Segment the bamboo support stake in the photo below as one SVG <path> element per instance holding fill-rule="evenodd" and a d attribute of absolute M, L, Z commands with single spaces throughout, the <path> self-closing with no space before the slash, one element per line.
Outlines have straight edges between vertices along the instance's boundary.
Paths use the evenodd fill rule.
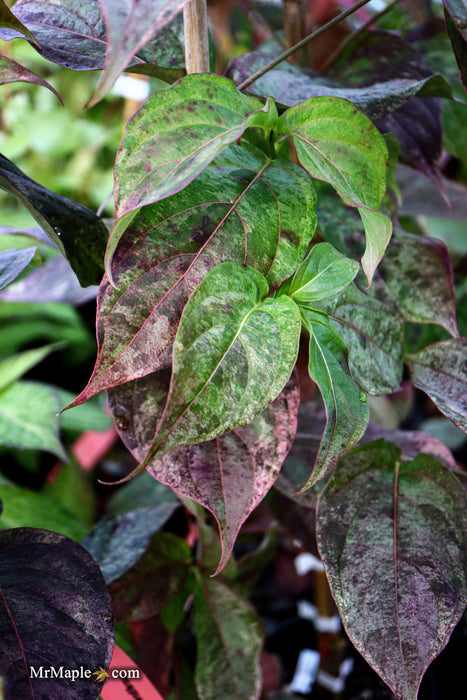
<path fill-rule="evenodd" d="M 183 12 L 184 24 L 185 50 L 185 61 L 187 74 L 200 73 L 210 73 L 209 56 L 207 9 L 206 0 L 192 0 L 185 7 Z"/>

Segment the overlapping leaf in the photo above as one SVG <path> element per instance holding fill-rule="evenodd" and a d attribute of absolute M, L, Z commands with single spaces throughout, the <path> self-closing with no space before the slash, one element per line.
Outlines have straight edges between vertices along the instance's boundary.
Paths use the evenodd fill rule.
<path fill-rule="evenodd" d="M 261 690 L 261 677 L 259 663 L 259 656 L 263 641 L 262 632 L 254 610 L 248 601 L 237 591 L 218 579 L 206 579 L 199 577 L 197 589 L 195 589 L 194 622 L 198 646 L 195 673 L 196 687 L 200 700 L 213 700 L 220 698 L 228 700 L 258 700 Z"/>
<path fill-rule="evenodd" d="M 369 411 L 366 397 L 360 391 L 351 377 L 347 366 L 345 345 L 331 325 L 325 315 L 308 308 L 301 306 L 304 324 L 310 336 L 309 347 L 309 374 L 318 386 L 324 402 L 326 414 L 326 425 L 321 440 L 318 454 L 312 472 L 302 490 L 307 489 L 325 476 L 342 456 L 345 451 L 357 443 L 365 431 L 369 420 Z"/>
<path fill-rule="evenodd" d="M 465 90 L 467 91 L 467 71 L 466 67 L 467 51 L 467 7 L 464 0 L 444 0 L 446 22 L 446 26 L 459 69 L 462 82 Z"/>
<path fill-rule="evenodd" d="M 83 286 L 99 283 L 103 273 L 103 259 L 108 236 L 106 227 L 101 219 L 89 209 L 47 189 L 31 179 L 4 156 L 0 156 L 0 187 L 14 195 L 29 211 L 70 263 Z"/>
<path fill-rule="evenodd" d="M 349 354 L 349 366 L 352 376 L 365 392 L 376 395 L 393 392 L 398 389 L 402 378 L 402 360 L 403 326 L 402 319 L 395 314 L 393 309 L 379 302 L 358 289 L 355 285 L 349 285 L 344 291 L 334 297 L 316 303 L 317 308 L 327 313 L 333 326 L 348 348 Z"/>
<path fill-rule="evenodd" d="M 107 49 L 104 69 L 94 93 L 88 104 L 90 106 L 98 102 L 111 88 L 118 76 L 141 47 L 155 34 L 172 20 L 190 0 L 98 0 L 104 20 L 106 29 Z"/>
<path fill-rule="evenodd" d="M 400 452 L 394 445 L 380 441 L 355 450 L 340 462 L 332 478 L 320 496 L 317 518 L 317 535 L 320 552 L 346 631 L 356 647 L 401 700 L 415 700 L 421 679 L 428 665 L 445 645 L 467 602 L 466 565 L 466 495 L 456 477 L 431 456 L 419 455 L 413 462 L 399 462 Z"/>
<path fill-rule="evenodd" d="M 328 243 L 319 243 L 312 248 L 310 253 L 294 275 L 287 293 L 300 305 L 312 306 L 315 302 L 337 294 L 353 281 L 359 270 L 359 266 L 357 262 L 346 257 L 340 253 Z"/>
<path fill-rule="evenodd" d="M 53 92 L 61 102 L 61 98 L 55 89 L 49 83 L 33 72 L 9 58 L 0 55 L 0 84 L 6 84 L 18 81 L 33 83 L 47 88 Z"/>
<path fill-rule="evenodd" d="M 278 121 L 277 132 L 291 135 L 301 164 L 312 176 L 331 184 L 345 203 L 358 209 L 364 223 L 367 240 L 367 249 L 362 259 L 363 268 L 369 283 L 389 241 L 392 229 L 390 219 L 377 210 L 386 189 L 386 176 L 388 164 L 388 152 L 384 140 L 370 120 L 348 101 L 330 97 L 316 97 L 287 110 Z"/>
<path fill-rule="evenodd" d="M 4 27 L 24 35 L 37 47 L 39 47 L 39 43 L 32 33 L 25 27 L 11 11 L 9 7 L 5 4 L 4 0 L 0 0 L 0 27 Z"/>
<path fill-rule="evenodd" d="M 97 697 L 100 687 L 94 677 L 77 679 L 70 683 L 70 678 L 33 678 L 30 669 L 48 668 L 77 669 L 81 666 L 91 671 L 100 667 L 107 669 L 111 660 L 114 638 L 110 597 L 98 566 L 82 546 L 62 535 L 44 530 L 22 528 L 0 532 L 0 676 L 4 679 L 3 690 L 5 700 L 38 697 L 79 699 Z"/>
<path fill-rule="evenodd" d="M 218 567 L 219 572 L 225 565 L 230 555 L 240 526 L 270 489 L 291 446 L 296 430 L 299 396 L 296 381 L 292 379 L 274 402 L 250 423 L 214 440 L 173 450 L 161 459 L 150 464 L 147 470 L 158 480 L 169 485 L 180 494 L 193 499 L 212 512 L 218 523 L 222 542 L 222 557 Z M 158 418 L 167 395 L 169 376 L 167 372 L 159 372 L 108 391 L 109 404 L 122 440 L 138 461 L 142 461 L 148 452 L 156 431 Z"/>
<path fill-rule="evenodd" d="M 243 262 L 256 267 L 266 276 L 271 285 L 277 285 L 292 274 L 302 260 L 316 225 L 314 189 L 307 174 L 296 164 L 284 161 L 268 162 L 263 155 L 238 146 L 230 146 L 183 191 L 141 211 L 122 240 L 114 258 L 113 273 L 117 291 L 104 279 L 98 297 L 98 357 L 92 379 L 76 402 L 84 401 L 96 392 L 156 371 L 170 362 L 170 347 L 175 335 L 181 313 L 189 297 L 208 271 L 217 264 L 229 260 Z"/>
<path fill-rule="evenodd" d="M 141 470 L 173 448 L 213 439 L 235 428 L 245 425 L 263 410 L 278 396 L 291 376 L 297 356 L 301 325 L 299 308 L 289 297 L 265 298 L 269 288 L 266 279 L 254 268 L 227 261 L 208 273 L 188 302 L 184 309 L 174 343 L 171 382 L 167 399 L 157 433 L 143 462 L 137 469 Z"/>
<path fill-rule="evenodd" d="M 463 338 L 455 338 L 430 345 L 417 353 L 406 355 L 406 360 L 410 370 L 412 382 L 416 387 L 427 393 L 441 411 L 446 416 L 465 432 L 467 432 L 467 340 Z"/>
<path fill-rule="evenodd" d="M 0 251 L 0 289 L 2 289 L 11 283 L 27 266 L 31 261 L 34 256 L 36 251 L 35 246 L 23 249 L 11 249 Z"/>

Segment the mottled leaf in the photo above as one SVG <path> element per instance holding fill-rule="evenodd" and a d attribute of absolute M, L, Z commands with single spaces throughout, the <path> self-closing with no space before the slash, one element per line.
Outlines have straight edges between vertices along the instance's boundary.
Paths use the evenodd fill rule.
<path fill-rule="evenodd" d="M 224 567 L 228 560 L 241 525 L 270 489 L 291 446 L 295 433 L 299 399 L 298 387 L 295 380 L 291 380 L 279 396 L 267 409 L 248 424 L 214 440 L 173 450 L 160 460 L 149 464 L 148 471 L 158 480 L 169 485 L 179 494 L 195 500 L 209 510 L 215 517 L 220 530 L 222 545 L 222 557 L 218 567 L 218 572 Z M 168 373 L 159 372 L 108 391 L 109 405 L 122 440 L 138 461 L 142 461 L 147 453 L 156 431 L 157 421 L 168 391 Z"/>
<path fill-rule="evenodd" d="M 4 288 L 12 282 L 28 265 L 34 256 L 36 251 L 35 246 L 23 249 L 12 249 L 0 251 L 0 289 Z"/>
<path fill-rule="evenodd" d="M 312 248 L 310 253 L 294 275 L 287 293 L 299 305 L 313 306 L 314 302 L 332 296 L 341 291 L 352 282 L 359 270 L 359 266 L 357 262 L 346 257 L 340 253 L 328 243 L 319 243 Z"/>
<path fill-rule="evenodd" d="M 312 472 L 302 490 L 306 490 L 325 476 L 348 449 L 357 443 L 365 431 L 369 420 L 369 410 L 366 397 L 359 389 L 351 377 L 347 366 L 345 345 L 324 314 L 302 306 L 301 309 L 304 325 L 309 335 L 309 375 L 318 386 L 324 402 L 326 414 L 326 424 L 321 440 L 318 454 Z"/>
<path fill-rule="evenodd" d="M 98 355 L 95 369 L 88 385 L 74 403 L 79 403 L 99 391 L 153 372 L 170 363 L 170 347 L 174 339 L 181 313 L 189 297 L 210 269 L 229 259 L 257 267 L 274 287 L 291 275 L 302 260 L 316 226 L 316 198 L 311 180 L 305 171 L 293 162 L 269 161 L 260 153 L 236 145 L 227 147 L 211 166 L 205 169 L 192 184 L 176 195 L 143 209 L 125 235 L 114 257 L 113 274 L 117 290 L 104 278 L 98 297 Z"/>
<path fill-rule="evenodd" d="M 56 95 L 60 102 L 63 102 L 54 87 L 46 81 L 25 67 L 19 64 L 11 59 L 4 56 L 0 56 L 0 84 L 6 84 L 19 81 L 22 82 L 27 82 L 45 87 L 52 91 Z"/>
<path fill-rule="evenodd" d="M 80 305 L 92 300 L 96 297 L 98 288 L 95 284 L 84 288 L 80 285 L 76 275 L 65 258 L 61 255 L 55 255 L 39 267 L 33 270 L 27 276 L 11 285 L 0 293 L 0 299 L 11 302 L 56 303 L 64 303 L 76 305 Z M 0 252 L 0 261 L 2 255 Z"/>
<path fill-rule="evenodd" d="M 330 97 L 316 97 L 289 109 L 281 117 L 277 126 L 277 132 L 291 134 L 301 164 L 311 175 L 332 185 L 346 204 L 358 208 L 364 224 L 367 238 L 367 250 L 362 259 L 362 265 L 370 285 L 377 265 L 389 241 L 392 228 L 390 221 L 383 213 L 374 211 L 379 207 L 386 188 L 386 178 L 388 163 L 388 152 L 384 140 L 370 120 L 348 101 Z"/>
<path fill-rule="evenodd" d="M 185 306 L 174 343 L 171 382 L 167 399 L 157 432 L 143 463 L 138 467 L 138 471 L 176 447 L 210 440 L 249 422 L 277 397 L 289 379 L 296 361 L 300 334 L 300 313 L 294 301 L 284 295 L 277 298 L 264 298 L 269 290 L 266 279 L 254 268 L 237 263 L 223 263 L 209 272 Z"/>
<path fill-rule="evenodd" d="M 18 32 L 26 37 L 37 47 L 39 47 L 39 43 L 32 33 L 19 21 L 11 11 L 9 7 L 5 4 L 4 0 L 0 0 L 0 26 Z"/>
<path fill-rule="evenodd" d="M 466 66 L 467 54 L 467 8 L 465 0 L 443 0 L 445 7 L 446 28 L 449 36 L 459 69 L 462 83 L 467 92 L 467 70 Z"/>
<path fill-rule="evenodd" d="M 60 409 L 58 398 L 53 388 L 37 382 L 21 381 L 13 384 L 0 392 L 0 444 L 25 449 L 36 449 L 51 452 L 66 461 L 66 454 L 58 438 L 59 426 L 57 414 Z"/>
<path fill-rule="evenodd" d="M 15 381 L 20 378 L 33 367 L 44 359 L 52 351 L 62 346 L 58 343 L 25 351 L 21 353 L 6 358 L 0 361 L 0 392 Z"/>
<path fill-rule="evenodd" d="M 441 325 L 453 336 L 459 336 L 457 327 L 453 273 L 449 253 L 444 243 L 436 239 L 423 236 L 413 235 L 398 230 L 387 253 L 379 271 L 394 297 L 396 303 L 404 317 L 413 322 L 434 323 Z"/>
<path fill-rule="evenodd" d="M 466 495 L 456 477 L 431 456 L 421 455 L 411 462 L 399 462 L 400 452 L 394 445 L 380 441 L 355 450 L 340 462 L 332 478 L 320 496 L 317 517 L 318 546 L 344 626 L 354 645 L 401 700 L 415 700 L 420 682 L 426 668 L 446 644 L 465 607 L 467 598 L 466 577 Z"/>
<path fill-rule="evenodd" d="M 206 579 L 198 576 L 198 585 L 195 590 L 194 617 L 195 630 L 198 645 L 195 673 L 196 687 L 200 700 L 258 700 L 261 689 L 261 677 L 259 663 L 259 655 L 262 647 L 263 637 L 262 631 L 253 608 L 248 601 L 241 596 L 239 592 L 218 579 Z"/>
<path fill-rule="evenodd" d="M 159 613 L 176 597 L 183 587 L 188 575 L 188 565 L 190 557 L 190 550 L 185 541 L 171 533 L 156 533 L 147 551 L 130 570 L 110 585 L 110 592 L 112 596 L 112 607 L 116 621 L 130 621 L 145 620 Z"/>
<path fill-rule="evenodd" d="M 465 432 L 467 432 L 467 341 L 464 337 L 439 342 L 425 348 L 417 353 L 406 355 L 405 359 L 410 369 L 412 384 L 429 395 L 440 411 Z"/>
<path fill-rule="evenodd" d="M 83 286 L 98 283 L 102 277 L 104 254 L 108 236 L 108 231 L 103 221 L 87 208 L 47 189 L 31 179 L 6 158 L 0 155 L 0 187 L 15 196 L 27 209 L 45 231 L 53 242 L 68 260 Z"/>
<path fill-rule="evenodd" d="M 0 494 L 6 505 L 0 521 L 0 529 L 27 527 L 40 528 L 53 528 L 53 531 L 79 541 L 84 537 L 89 528 L 82 518 L 72 512 L 46 493 L 40 493 L 15 485 L 0 485 Z"/>
<path fill-rule="evenodd" d="M 122 575 L 135 564 L 147 549 L 154 533 L 160 529 L 178 507 L 178 503 L 168 503 L 140 509 L 115 516 L 109 515 L 103 517 L 84 538 L 82 545 L 88 550 L 100 567 L 107 585 L 111 583 Z"/>
<path fill-rule="evenodd" d="M 316 303 L 316 307 L 328 314 L 333 326 L 348 348 L 349 356 L 349 367 L 353 378 L 365 392 L 374 395 L 390 393 L 398 389 L 402 378 L 402 367 L 403 324 L 401 318 L 394 314 L 394 310 L 361 291 L 353 283 L 335 297 Z"/>
<path fill-rule="evenodd" d="M 109 595 L 99 568 L 82 546 L 62 535 L 44 530 L 22 528 L 0 532 L 0 674 L 4 680 L 4 700 L 31 700 L 35 698 L 53 698 L 57 700 L 81 700 L 85 698 L 97 698 L 101 687 L 94 678 L 53 678 L 32 678 L 31 669 L 88 669 L 92 671 L 109 667 L 114 643 L 114 635 Z"/>
<path fill-rule="evenodd" d="M 96 104 L 110 90 L 118 76 L 141 47 L 155 34 L 172 20 L 190 0 L 98 0 L 106 28 L 107 48 L 104 69 L 88 106 Z"/>

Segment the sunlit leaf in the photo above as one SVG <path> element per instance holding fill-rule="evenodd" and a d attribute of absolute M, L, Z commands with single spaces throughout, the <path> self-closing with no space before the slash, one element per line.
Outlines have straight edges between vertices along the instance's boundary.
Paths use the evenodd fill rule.
<path fill-rule="evenodd" d="M 0 155 L 0 188 L 14 195 L 28 210 L 54 243 L 68 260 L 83 286 L 99 283 L 103 273 L 103 259 L 108 236 L 107 228 L 101 219 L 89 209 L 49 190 L 31 179 L 4 156 Z"/>
<path fill-rule="evenodd" d="M 302 306 L 301 310 L 304 323 L 309 335 L 309 374 L 318 386 L 324 402 L 326 413 L 326 424 L 321 440 L 318 454 L 312 472 L 302 489 L 308 488 L 324 477 L 342 456 L 345 451 L 357 443 L 365 431 L 369 420 L 369 410 L 366 397 L 362 394 L 350 375 L 347 364 L 345 346 L 325 315 Z"/>
<path fill-rule="evenodd" d="M 358 272 L 359 266 L 357 262 L 345 257 L 328 243 L 319 243 L 312 248 L 310 253 L 294 275 L 287 293 L 292 298 L 300 305 L 313 306 L 314 302 L 336 294 L 344 289 L 354 279 Z"/>
<path fill-rule="evenodd" d="M 277 126 L 277 132 L 291 134 L 301 164 L 311 175 L 332 185 L 346 204 L 357 208 L 364 222 L 368 244 L 368 252 L 362 259 L 363 268 L 370 284 L 377 265 L 389 241 L 392 228 L 390 221 L 383 213 L 373 211 L 379 207 L 386 188 L 386 176 L 388 164 L 388 152 L 384 140 L 370 120 L 348 101 L 330 97 L 316 97 L 289 109 L 281 117 Z"/>
<path fill-rule="evenodd" d="M 195 673 L 196 687 L 200 700 L 213 700 L 218 697 L 227 700 L 256 700 L 260 697 L 261 677 L 259 665 L 259 655 L 262 647 L 263 635 L 255 613 L 249 602 L 236 591 L 218 579 L 210 579 L 198 577 L 198 585 L 195 591 L 195 613 L 194 622 L 198 646 Z"/>
<path fill-rule="evenodd" d="M 410 370 L 412 383 L 429 395 L 441 412 L 465 432 L 467 432 L 467 341 L 464 337 L 439 342 L 428 346 L 417 353 L 406 355 L 406 360 Z"/>
<path fill-rule="evenodd" d="M 62 346 L 58 343 L 25 351 L 19 354 L 8 357 L 0 361 L 0 392 L 15 381 L 20 378 L 33 367 L 44 359 L 52 351 Z"/>
<path fill-rule="evenodd" d="M 214 440 L 173 450 L 161 459 L 150 464 L 147 470 L 158 480 L 169 485 L 179 494 L 193 499 L 212 512 L 218 523 L 223 549 L 218 571 L 227 563 L 241 525 L 270 489 L 291 446 L 296 427 L 299 397 L 296 381 L 292 379 L 274 402 L 248 424 Z M 115 388 L 108 392 L 109 405 L 122 439 L 138 461 L 142 461 L 150 448 L 157 426 L 157 421 L 168 391 L 168 373 L 160 372 Z M 130 488 L 136 479 L 125 488 Z"/>
<path fill-rule="evenodd" d="M 58 438 L 59 426 L 57 414 L 60 409 L 58 398 L 52 387 L 36 382 L 24 381 L 14 383 L 0 392 L 0 444 L 26 449 L 36 449 L 51 452 L 66 461 L 66 454 Z"/>
<path fill-rule="evenodd" d="M 208 274 L 185 306 L 174 343 L 171 382 L 166 405 L 154 440 L 139 470 L 175 447 L 210 440 L 249 422 L 278 396 L 290 377 L 297 357 L 300 332 L 300 313 L 296 304 L 289 297 L 264 298 L 268 292 L 267 280 L 256 269 L 236 263 L 222 263 Z"/>
<path fill-rule="evenodd" d="M 370 297 L 352 284 L 334 297 L 316 303 L 317 308 L 327 313 L 333 326 L 348 348 L 349 354 L 349 367 L 353 378 L 365 392 L 376 395 L 393 392 L 398 389 L 402 378 L 402 361 L 403 327 L 402 319 L 395 314 L 393 309 Z"/>
<path fill-rule="evenodd" d="M 61 103 L 62 101 L 59 95 L 53 86 L 28 69 L 9 58 L 0 55 L 0 85 L 20 81 L 39 85 L 47 88 L 53 92 Z"/>
<path fill-rule="evenodd" d="M 104 278 L 98 297 L 98 357 L 92 378 L 76 402 L 83 401 L 99 391 L 153 372 L 171 363 L 170 350 L 182 311 L 189 297 L 210 269 L 228 259 L 257 267 L 274 287 L 291 275 L 302 260 L 316 226 L 316 198 L 311 180 L 304 170 L 294 163 L 282 161 L 268 161 L 262 153 L 231 145 L 183 191 L 141 211 L 124 237 L 114 257 L 113 274 L 117 290 Z"/>
<path fill-rule="evenodd" d="M 183 8 L 189 0 L 98 0 L 106 28 L 107 48 L 105 66 L 93 95 L 87 106 L 95 105 L 110 90 L 118 76 L 141 47 L 155 34 L 172 20 Z"/>
<path fill-rule="evenodd" d="M 347 633 L 355 646 L 401 700 L 415 700 L 421 679 L 427 667 L 446 644 L 465 607 L 467 596 L 466 575 L 466 495 L 456 477 L 431 456 L 421 455 L 411 462 L 399 462 L 400 452 L 394 445 L 380 441 L 355 450 L 340 462 L 332 478 L 320 496 L 317 519 L 318 544 L 334 597 Z"/>
<path fill-rule="evenodd" d="M 171 533 L 155 533 L 146 552 L 131 569 L 109 586 L 112 597 L 112 608 L 117 621 L 128 621 L 145 620 L 159 613 L 176 597 L 183 587 L 188 575 L 188 566 L 190 555 L 190 549 L 185 541 Z"/>
<path fill-rule="evenodd" d="M 36 251 L 36 247 L 30 247 L 22 250 L 20 249 L 12 249 L 0 251 L 0 289 L 4 288 L 12 282 L 27 266 L 31 261 L 34 256 Z"/>
<path fill-rule="evenodd" d="M 31 669 L 85 669 L 108 668 L 111 660 L 114 638 L 110 597 L 101 573 L 97 565 L 82 546 L 62 535 L 44 530 L 22 528 L 0 532 L 0 675 L 4 680 L 3 692 L 5 700 L 38 697 L 78 699 L 98 697 L 100 686 L 94 676 L 75 678 L 33 678 Z"/>

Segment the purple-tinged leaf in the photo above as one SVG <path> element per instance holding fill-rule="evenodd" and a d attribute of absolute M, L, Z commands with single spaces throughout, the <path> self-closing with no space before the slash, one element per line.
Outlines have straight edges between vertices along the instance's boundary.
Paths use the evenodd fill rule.
<path fill-rule="evenodd" d="M 35 269 L 23 279 L 17 281 L 6 289 L 0 292 L 0 299 L 9 302 L 20 302 L 47 303 L 51 302 L 81 305 L 95 298 L 98 290 L 97 285 L 91 285 L 85 288 L 81 287 L 76 275 L 65 258 L 60 255 L 54 255 L 39 268 Z"/>
<path fill-rule="evenodd" d="M 74 403 L 80 403 L 99 391 L 144 376 L 171 363 L 170 350 L 182 311 L 189 297 L 204 277 L 216 264 L 231 260 L 257 267 L 267 278 L 270 284 L 276 286 L 293 273 L 305 254 L 316 225 L 316 198 L 311 180 L 304 170 L 294 163 L 283 161 L 268 162 L 263 155 L 235 145 L 229 147 L 183 191 L 141 211 L 123 238 L 114 258 L 113 274 L 117 290 L 104 278 L 99 292 L 97 333 L 99 349 L 95 369 L 88 385 Z"/>
<path fill-rule="evenodd" d="M 381 135 L 369 119 L 347 100 L 330 97 L 316 97 L 286 111 L 280 118 L 277 125 L 277 131 L 292 136 L 300 163 L 312 176 L 332 185 L 346 205 L 358 208 L 366 231 L 367 248 L 362 259 L 363 268 L 370 286 L 376 268 L 390 239 L 392 228 L 389 218 L 377 210 L 385 193 L 387 170 L 389 161 L 387 147 Z"/>
<path fill-rule="evenodd" d="M 274 402 L 250 423 L 212 441 L 174 450 L 149 466 L 148 471 L 158 480 L 170 486 L 179 494 L 190 498 L 201 504 L 213 514 L 218 524 L 222 543 L 222 556 L 217 572 L 224 567 L 228 560 L 241 525 L 270 489 L 291 446 L 295 433 L 299 400 L 298 384 L 293 378 Z M 122 440 L 140 463 L 149 450 L 157 425 L 157 419 L 167 395 L 169 375 L 165 371 L 154 374 L 108 391 L 109 405 Z"/>
<path fill-rule="evenodd" d="M 402 319 L 395 314 L 393 309 L 378 301 L 351 284 L 342 292 L 334 297 L 316 303 L 316 308 L 323 311 L 328 315 L 332 325 L 344 342 L 349 352 L 349 366 L 352 377 L 366 393 L 373 395 L 390 393 L 398 389 L 402 378 L 403 362 L 402 364 L 403 324 Z"/>
<path fill-rule="evenodd" d="M 4 27 L 19 33 L 28 38 L 36 47 L 40 46 L 38 41 L 30 31 L 18 20 L 5 3 L 4 0 L 0 0 L 0 27 Z"/>
<path fill-rule="evenodd" d="M 174 18 L 190 0 L 98 0 L 106 28 L 107 46 L 105 66 L 93 95 L 89 101 L 88 106 L 96 104 L 110 90 L 118 76 L 147 41 Z"/>
<path fill-rule="evenodd" d="M 449 36 L 459 69 L 461 80 L 465 90 L 467 91 L 467 8 L 465 0 L 444 0 L 445 10 L 446 28 Z"/>
<path fill-rule="evenodd" d="M 441 412 L 466 433 L 467 431 L 467 338 L 457 338 L 436 343 L 427 347 L 416 353 L 404 356 L 411 374 L 412 383 L 427 394 L 433 401 Z"/>
<path fill-rule="evenodd" d="M 195 672 L 196 689 L 200 700 L 212 700 L 217 697 L 226 700 L 258 700 L 261 692 L 261 676 L 259 662 L 259 657 L 263 643 L 263 634 L 255 612 L 250 603 L 235 589 L 218 579 L 207 579 L 198 574 L 198 585 L 195 590 L 194 615 L 194 625 L 198 645 Z"/>
<path fill-rule="evenodd" d="M 109 594 L 99 568 L 87 551 L 76 542 L 54 532 L 28 528 L 0 531 L 0 674 L 4 679 L 4 700 L 32 700 L 36 698 L 53 698 L 57 700 L 81 700 L 85 698 L 97 698 L 102 687 L 93 676 L 86 678 L 81 675 L 72 682 L 70 678 L 32 678 L 31 669 L 49 669 L 90 670 L 107 669 L 110 664 L 114 642 L 114 636 Z"/>
<path fill-rule="evenodd" d="M 89 209 L 47 189 L 31 179 L 4 156 L 0 155 L 0 188 L 14 195 L 27 209 L 45 231 L 53 242 L 67 259 L 76 273 L 81 284 L 85 286 L 98 283 L 103 275 L 103 260 L 108 234 L 107 228 L 101 219 Z"/>
<path fill-rule="evenodd" d="M 111 515 L 104 516 L 92 529 L 82 541 L 82 545 L 88 550 L 100 567 L 107 585 L 119 578 L 135 564 L 148 548 L 153 534 L 163 526 L 180 504 L 172 502 L 139 509 L 115 516 Z"/>
<path fill-rule="evenodd" d="M 309 375 L 318 386 L 324 402 L 326 414 L 326 424 L 322 435 L 318 454 L 311 473 L 301 491 L 306 490 L 326 476 L 346 451 L 357 443 L 365 431 L 369 420 L 369 410 L 366 396 L 359 389 L 351 377 L 347 365 L 345 345 L 334 329 L 325 315 L 305 306 L 301 306 L 302 319 L 309 336 Z"/>
<path fill-rule="evenodd" d="M 466 568 L 467 497 L 456 477 L 431 456 L 422 454 L 411 462 L 401 462 L 399 449 L 389 443 L 379 441 L 355 450 L 340 462 L 333 476 L 320 496 L 317 515 L 317 536 L 321 557 L 346 631 L 354 645 L 401 700 L 415 700 L 421 679 L 427 667 L 446 644 L 465 607 L 467 599 Z"/>
<path fill-rule="evenodd" d="M 144 460 L 134 472 L 135 474 L 174 448 L 214 439 L 233 429 L 244 426 L 265 409 L 280 393 L 291 376 L 297 357 L 301 326 L 299 309 L 293 300 L 284 295 L 275 298 L 267 297 L 269 289 L 266 278 L 254 268 L 238 263 L 225 262 L 209 272 L 189 300 L 183 311 L 173 348 L 172 373 L 168 396 L 156 433 Z"/>
<path fill-rule="evenodd" d="M 23 249 L 11 249 L 0 251 L 0 289 L 2 289 L 8 285 L 21 274 L 22 271 L 26 268 L 33 258 L 36 251 L 35 246 Z"/>
<path fill-rule="evenodd" d="M 60 96 L 52 85 L 28 69 L 9 58 L 0 55 L 0 84 L 6 84 L 19 81 L 33 83 L 47 88 L 54 93 L 62 104 L 63 104 Z"/>
<path fill-rule="evenodd" d="M 458 337 L 459 332 L 457 327 L 453 273 L 449 253 L 444 243 L 436 239 L 409 234 L 398 230 L 380 267 L 380 273 L 395 299 L 396 304 L 406 319 L 414 322 L 433 323 L 443 326 L 453 337 Z"/>
<path fill-rule="evenodd" d="M 135 621 L 147 619 L 161 612 L 181 591 L 187 579 L 189 568 L 190 550 L 185 541 L 171 533 L 156 533 L 153 537 L 150 545 L 146 552 L 129 571 L 111 584 L 109 589 L 112 597 L 112 607 L 116 621 Z"/>

